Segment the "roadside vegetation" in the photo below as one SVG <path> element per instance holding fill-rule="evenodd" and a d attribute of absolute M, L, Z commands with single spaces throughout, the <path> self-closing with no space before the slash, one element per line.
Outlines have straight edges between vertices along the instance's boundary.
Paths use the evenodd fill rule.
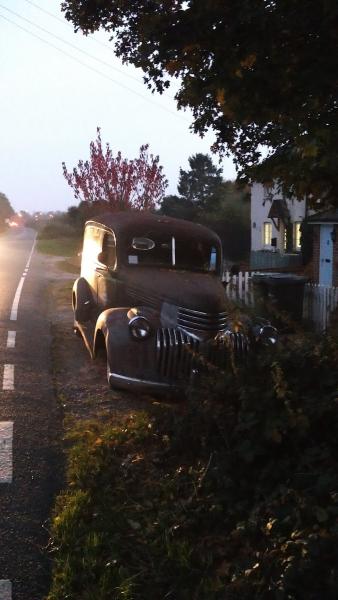
<path fill-rule="evenodd" d="M 224 372 L 210 375 L 186 401 L 179 400 L 170 405 L 160 402 L 149 403 L 149 409 L 119 417 L 76 422 L 67 435 L 68 487 L 57 501 L 52 523 L 51 544 L 54 566 L 53 581 L 48 600 L 126 600 L 171 599 L 175 600 L 262 599 L 314 600 L 335 598 L 338 585 L 338 392 L 338 347 L 336 334 L 317 338 L 311 335 L 290 336 L 276 353 L 253 356 L 245 367 L 231 366 Z"/>
<path fill-rule="evenodd" d="M 70 258 L 79 265 L 78 255 L 82 248 L 82 233 L 81 229 L 74 226 L 69 220 L 68 213 L 61 213 L 61 214 L 46 222 L 39 226 L 37 240 L 37 250 L 44 254 L 61 257 Z"/>
<path fill-rule="evenodd" d="M 14 211 L 8 198 L 4 193 L 0 192 L 0 232 L 4 231 L 6 229 L 7 225 L 6 226 L 6 221 L 11 218 L 14 213 Z"/>
<path fill-rule="evenodd" d="M 39 237 L 37 247 L 38 251 L 44 254 L 59 256 L 69 257 L 74 256 L 80 251 L 81 245 L 81 241 L 79 238 L 67 237 L 51 238 L 45 239 Z"/>

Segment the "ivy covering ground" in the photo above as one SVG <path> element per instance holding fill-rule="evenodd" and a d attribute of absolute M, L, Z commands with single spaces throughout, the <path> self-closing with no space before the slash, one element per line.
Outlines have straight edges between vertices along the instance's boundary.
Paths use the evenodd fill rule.
<path fill-rule="evenodd" d="M 188 402 L 174 407 L 156 404 L 149 413 L 135 414 L 118 423 L 92 422 L 76 426 L 70 436 L 68 489 L 58 500 L 52 527 L 54 574 L 49 600 L 217 600 L 332 600 L 336 600 L 338 587 L 338 343 L 332 336 L 317 340 L 308 336 L 287 341 L 274 355 L 265 353 L 243 369 L 232 369 L 202 385 L 198 394 L 191 395 Z"/>

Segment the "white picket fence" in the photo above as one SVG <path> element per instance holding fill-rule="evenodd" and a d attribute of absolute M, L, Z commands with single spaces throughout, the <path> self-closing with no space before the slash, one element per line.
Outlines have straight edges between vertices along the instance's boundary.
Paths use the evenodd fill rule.
<path fill-rule="evenodd" d="M 225 271 L 223 277 L 223 281 L 227 283 L 225 288 L 226 294 L 231 301 L 242 303 L 248 306 L 254 306 L 254 298 L 252 280 L 252 275 L 256 272 L 241 272 L 237 275 L 231 275 L 230 271 Z"/>
<path fill-rule="evenodd" d="M 303 319 L 312 322 L 316 331 L 325 331 L 329 325 L 331 313 L 338 305 L 338 287 L 331 287 L 308 283 L 304 289 L 303 314 Z M 252 282 L 252 275 L 256 272 L 240 272 L 235 276 L 228 271 L 225 271 L 223 279 L 227 284 L 225 290 L 229 299 L 235 302 L 245 304 L 243 305 L 254 307 L 255 299 Z"/>
<path fill-rule="evenodd" d="M 323 331 L 327 329 L 330 323 L 330 317 L 333 311 L 338 305 L 338 287 L 332 287 L 315 284 L 306 284 L 304 292 L 303 315 L 303 319 L 311 320 L 315 325 L 316 330 Z"/>

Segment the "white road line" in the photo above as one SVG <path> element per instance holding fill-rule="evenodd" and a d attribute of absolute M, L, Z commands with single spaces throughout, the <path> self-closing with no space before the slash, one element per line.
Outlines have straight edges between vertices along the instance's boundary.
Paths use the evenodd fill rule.
<path fill-rule="evenodd" d="M 13 422 L 0 422 L 0 483 L 11 483 L 13 478 Z M 0 593 L 0 600 L 2 600 L 2 597 Z M 0 589 L 1 592 L 1 586 Z"/>
<path fill-rule="evenodd" d="M 5 364 L 4 366 L 3 379 L 3 384 L 2 389 L 5 390 L 14 390 L 14 365 L 10 364 Z"/>
<path fill-rule="evenodd" d="M 15 321 L 17 320 L 18 307 L 22 289 L 24 281 L 25 281 L 24 277 L 21 277 L 19 284 L 16 291 L 12 307 L 10 316 L 10 320 Z"/>
<path fill-rule="evenodd" d="M 0 580 L 0 600 L 11 600 L 12 598 L 12 585 L 10 581 L 8 580 Z"/>
<path fill-rule="evenodd" d="M 20 280 L 17 288 L 12 306 L 10 316 L 10 320 L 12 321 L 16 321 L 17 319 L 18 308 L 21 294 L 23 285 L 25 280 L 25 276 L 29 268 L 29 267 L 36 243 L 36 239 L 35 237 L 34 241 L 25 269 L 26 273 L 24 271 L 23 275 Z"/>
<path fill-rule="evenodd" d="M 8 331 L 7 342 L 7 348 L 13 348 L 15 347 L 16 337 L 16 331 Z M 1 597 L 0 599 L 1 600 Z"/>
<path fill-rule="evenodd" d="M 36 242 L 36 237 L 35 237 L 31 251 L 25 268 L 28 270 L 28 268 L 29 268 L 33 253 L 35 248 Z"/>

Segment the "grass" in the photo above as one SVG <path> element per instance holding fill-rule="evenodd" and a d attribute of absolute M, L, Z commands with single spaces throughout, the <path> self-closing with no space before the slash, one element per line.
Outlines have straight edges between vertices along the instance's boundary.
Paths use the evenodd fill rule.
<path fill-rule="evenodd" d="M 71 257 L 75 257 L 81 251 L 82 247 L 82 239 L 75 237 L 61 237 L 57 238 L 46 239 L 42 238 L 38 239 L 37 245 L 37 249 L 40 253 L 57 256 Z"/>
<path fill-rule="evenodd" d="M 70 273 L 75 275 L 79 275 L 80 271 L 80 264 L 81 262 L 80 257 L 76 257 L 65 260 L 60 261 L 57 266 L 62 272 L 65 272 Z"/>
<path fill-rule="evenodd" d="M 187 535 L 182 538 L 181 531 L 175 532 L 182 526 L 189 503 L 193 501 L 201 477 L 202 465 L 185 479 L 185 471 L 180 474 L 176 460 L 169 466 L 167 449 L 169 441 L 167 434 L 159 435 L 155 415 L 140 413 L 120 421 L 108 424 L 89 422 L 76 426 L 68 439 L 73 443 L 68 474 L 70 491 L 59 498 L 53 525 L 55 548 L 63 548 L 55 561 L 54 582 L 48 600 L 59 600 L 66 598 L 86 600 L 130 600 L 136 598 L 164 598 L 169 589 L 168 598 L 192 598 L 191 591 L 195 588 L 200 590 L 206 600 L 211 598 L 214 585 L 207 576 L 208 561 L 198 559 L 194 548 L 195 536 Z M 170 420 L 172 409 L 162 408 L 162 418 Z M 178 490 L 182 485 L 180 502 L 176 504 Z M 205 581 L 201 581 L 201 570 L 205 571 Z"/>

